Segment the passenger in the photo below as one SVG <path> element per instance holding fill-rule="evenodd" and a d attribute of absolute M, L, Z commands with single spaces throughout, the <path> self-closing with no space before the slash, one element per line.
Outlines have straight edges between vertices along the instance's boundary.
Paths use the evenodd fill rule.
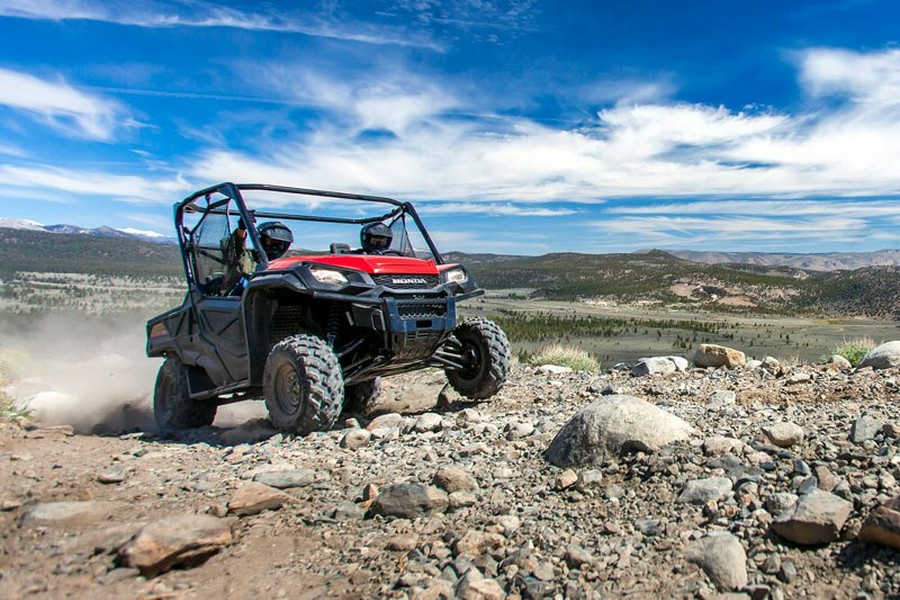
<path fill-rule="evenodd" d="M 378 222 L 368 224 L 363 227 L 360 234 L 362 248 L 362 252 L 368 254 L 384 254 L 389 250 L 393 239 L 393 233 L 391 229 L 383 223 Z"/>

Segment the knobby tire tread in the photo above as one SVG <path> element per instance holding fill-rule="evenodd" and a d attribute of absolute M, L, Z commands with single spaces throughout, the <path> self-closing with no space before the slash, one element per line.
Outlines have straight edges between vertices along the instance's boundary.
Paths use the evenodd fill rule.
<path fill-rule="evenodd" d="M 458 339 L 464 343 L 470 342 L 470 335 L 481 339 L 484 343 L 488 362 L 487 370 L 475 379 L 469 379 L 457 372 L 451 371 L 447 372 L 448 381 L 457 392 L 466 397 L 473 400 L 478 400 L 490 398 L 498 392 L 506 382 L 511 360 L 511 353 L 509 344 L 505 334 L 500 327 L 488 319 L 480 318 L 474 318 L 465 321 L 458 326 L 455 333 Z"/>
<path fill-rule="evenodd" d="M 337 419 L 341 412 L 344 394 L 342 372 L 337 357 L 324 340 L 314 336 L 302 334 L 286 338 L 274 346 L 266 363 L 264 374 L 264 391 L 271 420 L 278 429 L 291 433 L 305 434 L 329 429 Z M 274 400 L 275 386 L 273 369 L 278 368 L 278 362 L 283 358 L 289 360 L 301 380 L 302 396 L 299 400 L 299 406 L 295 414 L 283 414 Z"/>
<path fill-rule="evenodd" d="M 211 425 L 215 418 L 218 407 L 213 401 L 205 401 L 191 400 L 188 395 L 187 371 L 180 359 L 173 357 L 167 357 L 161 367 L 157 379 L 154 396 L 154 414 L 157 425 L 162 432 L 174 431 L 201 427 Z M 174 383 L 174 396 L 167 399 L 161 396 L 166 391 L 160 389 L 165 379 L 171 379 Z"/>

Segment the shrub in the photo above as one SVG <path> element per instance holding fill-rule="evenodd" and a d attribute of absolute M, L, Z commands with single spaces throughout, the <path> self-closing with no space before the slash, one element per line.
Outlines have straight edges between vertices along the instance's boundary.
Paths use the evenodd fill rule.
<path fill-rule="evenodd" d="M 0 380 L 0 418 L 7 418 L 24 417 L 26 418 L 30 416 L 30 411 L 17 405 L 4 388 L 7 382 L 1 379 Z"/>
<path fill-rule="evenodd" d="M 0 360 L 0 418 L 30 417 L 30 412 L 26 409 L 18 406 L 6 390 L 6 388 L 9 383 L 7 376 L 8 371 L 5 363 Z"/>
<path fill-rule="evenodd" d="M 832 355 L 839 355 L 845 358 L 855 367 L 859 364 L 869 351 L 875 348 L 877 344 L 871 338 L 866 337 L 862 338 L 856 338 L 849 341 L 845 340 L 841 345 L 835 347 L 832 352 Z"/>
<path fill-rule="evenodd" d="M 533 365 L 538 366 L 549 364 L 568 367 L 575 371 L 595 372 L 600 370 L 601 363 L 585 351 L 574 347 L 557 344 L 553 344 L 542 349 L 535 355 L 529 358 L 529 362 Z"/>

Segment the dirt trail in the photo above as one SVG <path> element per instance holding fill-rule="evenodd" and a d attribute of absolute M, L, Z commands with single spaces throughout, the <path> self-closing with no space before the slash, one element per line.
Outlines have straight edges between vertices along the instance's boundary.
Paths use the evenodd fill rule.
<path fill-rule="evenodd" d="M 810 366 L 777 376 L 760 371 L 692 370 L 663 377 L 633 378 L 626 372 L 586 375 L 549 373 L 517 365 L 509 383 L 492 402 L 435 408 L 444 383 L 442 374 L 427 372 L 386 381 L 381 410 L 405 415 L 371 431 L 359 447 L 351 447 L 355 424 L 299 439 L 274 433 L 259 413 L 259 404 L 208 427 L 168 438 L 139 432 L 122 435 L 77 435 L 67 427 L 48 428 L 11 419 L 0 425 L 0 597 L 180 598 L 449 597 L 454 594 L 472 597 L 715 597 L 716 584 L 687 557 L 687 547 L 706 533 L 730 530 L 744 546 L 749 580 L 740 597 L 882 597 L 900 592 L 896 551 L 855 541 L 855 532 L 871 508 L 886 497 L 899 494 L 897 440 L 880 434 L 863 445 L 847 441 L 852 420 L 865 413 L 899 424 L 897 372 L 837 373 Z M 638 453 L 607 461 L 596 472 L 594 484 L 566 485 L 563 471 L 546 463 L 543 454 L 550 441 L 578 409 L 612 391 L 646 399 L 685 419 L 698 430 L 695 439 L 662 454 Z M 813 467 L 826 463 L 836 478 L 847 482 L 853 510 L 839 541 L 810 549 L 784 542 L 767 529 L 765 505 L 777 493 L 797 493 L 797 459 Z M 116 552 L 145 524 L 182 513 L 213 515 L 228 521 L 236 539 L 199 565 L 148 577 L 117 563 Z M 470 477 L 473 485 L 450 496 L 450 506 L 419 518 L 364 517 L 369 495 L 401 482 L 432 486 L 441 467 L 455 467 Z M 727 461 L 767 460 L 753 487 L 741 486 L 727 498 L 703 506 L 674 502 L 688 481 L 722 473 L 722 458 L 703 454 L 703 441 L 723 434 L 742 441 L 747 451 Z M 275 473 L 303 479 L 282 491 L 291 498 L 278 509 L 234 517 L 235 494 L 256 477 Z M 768 423 L 792 419 L 808 433 L 805 440 L 787 451 L 766 445 L 762 431 Z M 711 393 L 734 390 L 738 402 L 727 409 L 707 405 Z M 803 383 L 787 383 L 797 371 L 810 375 Z"/>

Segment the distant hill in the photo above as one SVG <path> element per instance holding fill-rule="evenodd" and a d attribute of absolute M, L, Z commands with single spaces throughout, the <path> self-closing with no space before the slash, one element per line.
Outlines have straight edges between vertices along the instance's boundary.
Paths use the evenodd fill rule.
<path fill-rule="evenodd" d="M 52 233 L 44 230 L 0 227 L 0 279 L 10 279 L 15 271 L 42 271 L 88 273 L 148 275 L 180 275 L 183 270 L 178 246 L 144 241 L 133 236 L 108 236 L 71 233 Z"/>
<path fill-rule="evenodd" d="M 603 254 L 554 253 L 542 257 L 448 252 L 447 260 L 468 264 L 482 286 L 491 289 L 528 289 L 533 297 L 629 305 L 650 304 L 715 311 L 768 314 L 816 314 L 900 319 L 900 266 L 870 266 L 853 270 L 825 271 L 794 267 L 747 264 L 709 264 L 687 260 L 656 249 L 647 253 Z M 177 245 L 148 242 L 131 236 L 86 235 L 81 233 L 51 233 L 41 228 L 0 228 L 0 279 L 10 279 L 16 271 L 64 272 L 151 276 L 182 276 L 182 263 Z"/>
<path fill-rule="evenodd" d="M 869 267 L 852 271 L 823 272 L 784 266 L 764 266 L 745 264 L 707 264 L 685 260 L 666 252 L 655 250 L 645 253 L 595 255 L 570 253 L 550 254 L 538 257 L 451 254 L 453 260 L 469 265 L 481 285 L 489 289 L 533 289 L 532 296 L 552 299 L 593 301 L 624 304 L 649 303 L 682 308 L 693 307 L 716 311 L 792 314 L 862 315 L 874 317 L 900 319 L 900 267 Z"/>
<path fill-rule="evenodd" d="M 708 264 L 720 264 L 727 263 L 763 266 L 783 266 L 815 271 L 852 270 L 876 266 L 900 266 L 900 250 L 881 250 L 873 252 L 850 252 L 810 254 L 744 252 L 713 252 L 682 250 L 668 251 L 673 255 L 690 261 Z"/>

